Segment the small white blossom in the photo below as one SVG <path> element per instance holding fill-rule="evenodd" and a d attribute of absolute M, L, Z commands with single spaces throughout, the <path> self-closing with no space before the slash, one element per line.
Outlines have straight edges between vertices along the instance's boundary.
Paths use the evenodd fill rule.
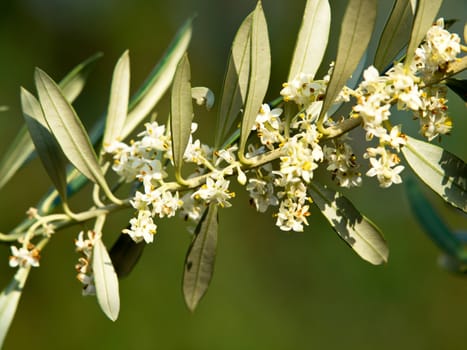
<path fill-rule="evenodd" d="M 304 225 L 308 225 L 307 217 L 311 214 L 308 212 L 309 206 L 307 205 L 303 205 L 287 198 L 281 202 L 279 210 L 277 214 L 277 219 L 276 224 L 281 230 L 285 231 L 289 231 L 302 232 L 304 228 Z"/>
<path fill-rule="evenodd" d="M 125 229 L 121 232 L 128 234 L 136 243 L 142 242 L 143 240 L 147 243 L 152 243 L 155 235 L 157 231 L 157 225 L 153 221 L 150 210 L 141 210 L 137 212 L 137 217 L 133 217 L 130 221 L 130 229 Z"/>
<path fill-rule="evenodd" d="M 12 245 L 10 248 L 12 254 L 9 259 L 9 266 L 12 267 L 29 267 L 27 266 L 38 267 L 39 265 L 40 255 L 38 250 L 34 248 L 30 249 L 23 247 L 18 248 Z"/>
<path fill-rule="evenodd" d="M 272 183 L 260 179 L 252 178 L 248 180 L 246 188 L 258 212 L 265 212 L 269 206 L 277 206 L 279 202 L 277 198 L 274 193 L 274 187 Z"/>
<path fill-rule="evenodd" d="M 389 187 L 393 184 L 398 184 L 402 182 L 402 180 L 399 174 L 400 174 L 405 167 L 399 164 L 400 160 L 396 154 L 389 152 L 383 147 L 378 147 L 376 148 L 371 148 L 367 149 L 367 153 L 365 155 L 366 158 L 369 158 L 370 163 L 372 167 L 367 171 L 366 175 L 370 177 L 376 176 L 379 182 L 381 187 L 385 188 Z"/>
<path fill-rule="evenodd" d="M 222 207 L 229 207 L 232 205 L 227 201 L 233 197 L 234 197 L 234 193 L 229 191 L 228 189 L 230 182 L 224 179 L 221 173 L 207 177 L 206 182 L 195 192 L 191 195 L 196 199 L 200 198 L 207 203 L 215 202 Z"/>

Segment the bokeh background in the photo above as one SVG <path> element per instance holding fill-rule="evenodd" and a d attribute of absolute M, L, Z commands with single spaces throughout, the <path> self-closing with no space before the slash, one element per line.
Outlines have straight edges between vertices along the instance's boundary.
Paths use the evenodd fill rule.
<path fill-rule="evenodd" d="M 310 227 L 303 233 L 283 233 L 276 228 L 270 214 L 256 214 L 241 191 L 237 191 L 234 207 L 221 211 L 218 255 L 215 275 L 209 291 L 193 315 L 186 308 L 180 291 L 184 257 L 190 240 L 182 220 L 160 221 L 156 242 L 148 247 L 135 271 L 120 284 L 122 306 L 119 318 L 115 324 L 105 318 L 93 297 L 83 298 L 74 271 L 77 256 L 72 242 L 79 228 L 58 233 L 44 251 L 40 268 L 32 271 L 5 345 L 5 349 L 287 349 L 463 349 L 467 341 L 467 279 L 446 272 L 437 266 L 438 251 L 411 215 L 403 185 L 381 190 L 371 178 L 365 180 L 365 187 L 347 193 L 359 209 L 379 225 L 388 240 L 391 252 L 388 265 L 376 267 L 363 262 L 335 235 L 315 208 L 310 218 Z M 239 24 L 255 5 L 254 0 L 220 1 L 207 0 L 133 1 L 113 0 L 2 0 L 0 6 L 0 105 L 9 105 L 9 111 L 0 114 L 0 155 L 5 151 L 23 122 L 19 106 L 19 86 L 33 89 L 33 70 L 37 65 L 58 80 L 76 64 L 98 51 L 104 52 L 75 107 L 88 128 L 106 108 L 113 66 L 122 52 L 130 48 L 133 91 L 137 88 L 162 54 L 179 26 L 193 13 L 197 13 L 190 50 L 193 84 L 208 86 L 217 94 L 220 90 L 231 41 Z M 270 98 L 276 97 L 286 76 L 305 0 L 263 0 L 269 26 L 273 59 Z M 6 232 L 22 219 L 27 208 L 37 202 L 50 183 L 39 162 L 35 159 L 0 192 L 0 231 Z M 467 128 L 465 104 L 456 96 L 449 94 L 450 106 L 455 125 L 452 135 L 441 140 L 444 147 L 466 160 L 465 135 Z M 333 17 L 329 50 L 324 60 L 324 73 L 333 57 L 346 0 L 331 2 Z M 467 18 L 467 5 L 464 0 L 447 0 L 440 11 L 441 16 L 460 20 L 452 29 L 460 33 Z M 427 191 L 427 196 L 454 229 L 467 229 L 466 216 L 449 208 Z M 129 213 L 124 211 L 112 217 L 105 231 L 109 247 L 127 221 Z M 210 143 L 216 114 L 199 113 L 200 136 Z M 3 261 L 0 267 L 0 282 L 3 287 L 14 273 L 6 264 L 10 249 L 2 244 L 0 251 Z M 393 1 L 381 1 L 378 32 Z M 162 117 L 168 112 L 166 100 L 157 110 Z M 74 203 L 81 207 L 87 198 L 82 194 Z"/>

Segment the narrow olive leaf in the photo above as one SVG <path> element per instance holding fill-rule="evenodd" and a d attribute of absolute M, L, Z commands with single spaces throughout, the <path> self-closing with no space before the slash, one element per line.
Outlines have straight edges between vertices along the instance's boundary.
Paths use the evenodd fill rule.
<path fill-rule="evenodd" d="M 36 150 L 40 158 L 43 165 L 54 185 L 61 197 L 63 202 L 66 202 L 67 194 L 66 167 L 66 159 L 62 152 L 60 147 L 51 132 L 45 119 L 40 105 L 36 98 L 31 93 L 25 89 L 21 87 L 21 103 L 24 118 Z"/>
<path fill-rule="evenodd" d="M 333 72 L 328 85 L 326 94 L 320 114 L 319 120 L 321 120 L 329 108 L 334 102 L 347 80 L 354 71 L 366 50 L 372 34 L 375 22 L 377 2 L 373 0 L 350 0 L 343 18 L 339 39 L 337 55 Z"/>
<path fill-rule="evenodd" d="M 85 176 L 92 181 L 104 188 L 108 188 L 104 177 L 101 170 L 95 153 L 84 127 L 73 109 L 61 92 L 60 88 L 56 84 L 47 74 L 36 67 L 35 78 L 36 86 L 44 115 L 48 125 L 54 136 L 61 147 L 63 152 L 70 162 Z"/>
<path fill-rule="evenodd" d="M 192 97 L 195 100 L 196 104 L 200 106 L 205 105 L 206 109 L 209 111 L 213 107 L 215 100 L 215 96 L 214 94 L 209 88 L 205 87 L 194 87 L 191 89 Z"/>
<path fill-rule="evenodd" d="M 269 83 L 271 64 L 270 48 L 267 24 L 261 3 L 259 0 L 253 14 L 251 32 L 251 43 L 250 70 L 247 97 L 242 121 L 239 151 L 243 155 L 247 139 L 250 133 L 265 97 Z"/>
<path fill-rule="evenodd" d="M 210 204 L 204 213 L 196 229 L 194 238 L 190 246 L 186 257 L 183 280 L 183 292 L 186 304 L 190 311 L 194 311 L 201 298 L 203 297 L 207 290 L 213 275 L 217 246 L 218 224 L 218 206 L 215 204 Z"/>
<path fill-rule="evenodd" d="M 427 142 L 421 141 L 411 137 L 407 136 L 407 144 L 402 148 L 402 152 L 407 162 L 421 180 L 447 202 L 467 213 L 467 166 L 465 162 L 442 148 Z"/>
<path fill-rule="evenodd" d="M 104 55 L 101 53 L 97 53 L 95 54 L 79 64 L 75 67 L 60 81 L 59 85 L 62 90 L 63 94 L 71 104 L 79 95 L 82 91 L 84 87 L 89 74 L 93 68 L 96 61 Z"/>
<path fill-rule="evenodd" d="M 299 32 L 289 72 L 288 81 L 292 80 L 297 75 L 302 72 L 314 76 L 320 65 L 326 49 L 328 41 L 331 19 L 330 7 L 328 0 L 307 0 L 303 18 Z"/>
<path fill-rule="evenodd" d="M 244 20 L 238 30 L 232 44 L 229 61 L 224 80 L 223 89 L 219 113 L 217 119 L 217 123 L 215 135 L 215 148 L 219 147 L 223 140 L 228 134 L 239 117 L 240 112 L 245 102 L 248 86 L 248 81 L 250 70 L 251 44 L 251 26 L 253 14 L 249 14 Z"/>
<path fill-rule="evenodd" d="M 16 273 L 14 277 L 7 287 L 4 289 L 0 295 L 0 348 L 2 348 L 7 334 L 14 317 L 21 295 L 24 286 L 30 270 L 30 266 L 26 267 L 20 267 Z"/>
<path fill-rule="evenodd" d="M 333 228 L 342 239 L 363 259 L 375 265 L 378 265 L 387 262 L 389 251 L 385 240 L 378 228 L 358 211 L 348 199 L 339 193 L 313 182 L 309 189 L 310 196 Z"/>
<path fill-rule="evenodd" d="M 180 61 L 176 70 L 172 87 L 171 106 L 171 115 L 170 119 L 171 125 L 172 147 L 174 166 L 177 172 L 179 173 L 182 165 L 184 153 L 188 144 L 191 132 L 191 126 L 193 118 L 193 110 L 191 94 L 191 77 L 189 60 L 187 55 L 185 54 Z"/>
<path fill-rule="evenodd" d="M 106 248 L 101 239 L 100 238 L 95 241 L 93 249 L 92 266 L 94 276 L 94 280 L 98 302 L 102 310 L 109 319 L 113 321 L 117 319 L 120 307 L 119 288 L 118 278 Z"/>
<path fill-rule="evenodd" d="M 396 0 L 393 7 L 390 15 L 387 21 L 380 39 L 375 55 L 374 66 L 381 72 L 392 63 L 392 62 L 405 46 L 409 38 L 415 7 L 413 1 L 403 0 Z"/>
<path fill-rule="evenodd" d="M 127 276 L 133 270 L 140 258 L 146 245 L 144 241 L 136 243 L 128 234 L 121 233 L 115 242 L 110 250 L 109 255 L 111 259 L 116 273 L 119 279 Z"/>
<path fill-rule="evenodd" d="M 120 138 L 127 115 L 127 110 L 129 98 L 130 84 L 130 66 L 129 53 L 127 49 L 119 59 L 114 69 L 111 88 L 110 97 L 103 140 L 104 147 L 108 145 L 112 142 Z"/>
<path fill-rule="evenodd" d="M 462 98 L 464 102 L 467 102 L 467 79 L 455 79 L 451 78 L 446 80 L 446 85 L 454 92 L 460 97 Z"/>
<path fill-rule="evenodd" d="M 34 146 L 29 134 L 28 129 L 25 124 L 18 133 L 3 157 L 0 162 L 0 189 L 10 180 L 21 166 L 29 159 L 31 159 L 34 151 Z M 84 86 L 86 79 L 94 64 L 103 54 L 98 53 L 89 58 L 78 65 L 71 71 L 60 81 L 59 85 L 68 101 L 72 103 L 82 90 Z"/>
<path fill-rule="evenodd" d="M 0 162 L 0 189 L 4 187 L 7 182 L 14 176 L 19 169 L 26 161 L 34 151 L 34 146 L 30 137 L 27 127 L 23 126 L 18 133 L 3 157 Z"/>
<path fill-rule="evenodd" d="M 192 28 L 192 17 L 184 24 L 178 32 L 160 61 L 153 70 L 140 88 L 131 99 L 128 109 L 128 114 L 122 134 L 122 138 L 127 137 L 144 119 L 153 109 L 170 86 L 172 82 L 178 64 L 181 58 L 186 51 L 191 40 Z"/>
<path fill-rule="evenodd" d="M 433 23 L 434 19 L 438 12 L 443 0 L 418 0 L 416 8 L 415 17 L 413 23 L 405 61 L 405 67 L 408 68 L 412 62 L 416 49 L 419 45 L 425 36 L 427 31 Z"/>

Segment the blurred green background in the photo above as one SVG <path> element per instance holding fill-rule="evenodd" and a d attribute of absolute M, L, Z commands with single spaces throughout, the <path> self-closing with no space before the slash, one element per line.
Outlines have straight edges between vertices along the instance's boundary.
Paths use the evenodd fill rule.
<path fill-rule="evenodd" d="M 190 239 L 182 220 L 161 221 L 155 243 L 148 246 L 136 270 L 120 284 L 122 308 L 118 321 L 113 323 L 105 318 L 93 297 L 81 298 L 81 286 L 75 278 L 74 265 L 78 257 L 74 250 L 73 240 L 79 228 L 58 233 L 43 253 L 40 268 L 33 270 L 5 345 L 5 349 L 276 349 L 411 349 L 463 349 L 467 340 L 467 280 L 444 271 L 437 266 L 438 251 L 411 215 L 402 185 L 383 190 L 366 177 L 364 188 L 347 192 L 354 203 L 384 231 L 390 247 L 390 259 L 388 265 L 375 267 L 360 260 L 332 231 L 315 208 L 311 214 L 309 228 L 303 233 L 283 233 L 276 228 L 270 214 L 256 215 L 242 191 L 238 191 L 233 208 L 222 210 L 216 272 L 209 291 L 193 315 L 185 308 L 181 292 L 183 261 Z M 193 13 L 197 13 L 190 52 L 193 84 L 209 86 L 215 93 L 219 92 L 231 41 L 238 26 L 255 5 L 254 0 L 220 1 L 206 0 L 134 1 L 88 0 L 2 0 L 0 6 L 0 105 L 9 105 L 10 111 L 0 114 L 0 154 L 5 151 L 23 122 L 19 106 L 19 86 L 33 89 L 32 78 L 34 67 L 39 66 L 57 80 L 75 65 L 97 51 L 104 52 L 75 106 L 87 127 L 106 109 L 113 66 L 122 52 L 130 48 L 133 90 L 137 88 L 162 54 L 179 26 Z M 276 96 L 286 76 L 305 0 L 264 0 L 264 7 L 269 25 L 273 58 L 270 97 Z M 0 231 L 7 231 L 23 218 L 25 211 L 38 200 L 51 183 L 36 159 L 22 170 L 0 194 Z M 450 106 L 455 125 L 452 136 L 443 138 L 443 146 L 465 160 L 467 156 L 464 137 L 467 124 L 464 102 L 450 93 Z M 451 29 L 461 33 L 467 16 L 466 0 L 447 0 L 440 13 L 443 17 L 461 20 Z M 345 1 L 330 1 L 333 13 L 330 47 L 324 61 L 324 72 L 333 57 Z M 466 217 L 444 205 L 437 197 L 426 193 L 453 229 L 467 229 Z M 109 246 L 127 222 L 130 212 L 114 215 L 105 230 L 106 241 Z M 215 113 L 198 115 L 203 140 L 210 143 Z M 0 285 L 5 286 L 14 271 L 7 266 L 8 247 L 1 245 Z M 392 1 L 381 1 L 378 31 L 390 8 Z M 167 114 L 166 100 L 158 109 L 161 117 Z M 75 205 L 83 206 L 84 195 L 76 199 Z"/>

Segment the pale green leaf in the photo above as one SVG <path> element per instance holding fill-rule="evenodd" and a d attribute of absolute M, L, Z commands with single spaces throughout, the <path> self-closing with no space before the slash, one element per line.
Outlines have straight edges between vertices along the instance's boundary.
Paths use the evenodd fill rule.
<path fill-rule="evenodd" d="M 366 50 L 372 34 L 375 22 L 377 2 L 373 0 L 350 0 L 343 18 L 339 39 L 337 55 L 333 72 L 330 79 L 320 115 L 320 121 L 325 113 L 334 102 L 347 80 L 354 71 Z"/>
<path fill-rule="evenodd" d="M 388 20 L 381 36 L 375 56 L 374 65 L 381 73 L 391 63 L 407 43 L 410 36 L 410 30 L 416 5 L 412 2 L 407 0 L 396 0 Z"/>
<path fill-rule="evenodd" d="M 330 7 L 327 0 L 308 0 L 306 5 L 300 30 L 298 36 L 289 72 L 288 81 L 294 79 L 296 75 L 302 72 L 314 76 L 320 65 L 325 52 L 328 41 L 331 18 Z"/>
<path fill-rule="evenodd" d="M 268 31 L 267 25 L 262 6 L 259 0 L 253 13 L 251 33 L 251 53 L 250 70 L 247 96 L 244 113 L 242 121 L 239 151 L 243 155 L 247 139 L 250 133 L 265 97 L 269 83 L 271 64 L 271 60 Z"/>
<path fill-rule="evenodd" d="M 117 274 L 116 274 L 107 250 L 100 238 L 95 240 L 95 243 L 93 248 L 92 265 L 94 280 L 98 302 L 102 310 L 110 320 L 115 321 L 118 317 L 120 307 L 119 288 L 119 284 Z"/>
<path fill-rule="evenodd" d="M 34 146 L 31 139 L 26 124 L 20 130 L 2 158 L 0 164 L 0 189 L 11 179 L 30 156 L 34 150 Z"/>
<path fill-rule="evenodd" d="M 132 98 L 128 110 L 128 114 L 124 129 L 121 136 L 124 138 L 128 136 L 144 119 L 153 109 L 170 86 L 173 80 L 178 63 L 186 51 L 191 40 L 192 28 L 192 19 L 189 19 L 178 32 L 161 60 L 156 66 L 141 87 Z"/>
<path fill-rule="evenodd" d="M 20 130 L 3 157 L 0 162 L 0 189 L 10 180 L 17 171 L 26 161 L 32 157 L 34 150 L 34 146 L 27 128 L 25 124 Z M 97 59 L 101 57 L 102 53 L 98 53 L 79 64 L 62 79 L 59 85 L 68 101 L 72 103 L 82 90 L 84 86 L 87 77 Z"/>
<path fill-rule="evenodd" d="M 56 140 L 51 133 L 43 114 L 40 104 L 34 96 L 24 88 L 21 88 L 21 102 L 23 114 L 30 134 L 43 165 L 54 185 L 61 197 L 63 202 L 66 202 L 67 192 L 66 169 L 66 160 Z"/>
<path fill-rule="evenodd" d="M 171 106 L 171 115 L 170 120 L 171 124 L 172 144 L 172 148 L 174 165 L 178 172 L 180 171 L 183 161 L 183 156 L 189 141 L 189 139 L 191 132 L 191 126 L 193 118 L 193 110 L 191 94 L 191 77 L 189 60 L 187 55 L 185 54 L 180 61 L 175 74 L 172 87 Z"/>
<path fill-rule="evenodd" d="M 196 104 L 200 106 L 205 105 L 206 109 L 209 111 L 213 107 L 215 100 L 215 96 L 214 94 L 209 88 L 205 87 L 193 87 L 191 90 L 192 94 L 192 98 L 195 100 Z"/>
<path fill-rule="evenodd" d="M 410 39 L 407 50 L 407 53 L 405 61 L 405 66 L 409 67 L 414 57 L 416 48 L 417 48 L 425 37 L 426 33 L 433 23 L 434 19 L 438 12 L 443 0 L 418 0 L 417 3 L 415 15 L 413 22 Z"/>
<path fill-rule="evenodd" d="M 62 94 L 60 89 L 54 81 L 44 72 L 36 67 L 35 78 L 36 86 L 44 115 L 48 125 L 54 136 L 61 147 L 63 152 L 70 162 L 85 176 L 90 180 L 106 188 L 108 187 L 97 160 L 97 158 L 84 127 L 75 112 L 73 108 Z"/>
<path fill-rule="evenodd" d="M 115 67 L 113 74 L 109 103 L 103 140 L 103 144 L 106 146 L 116 140 L 120 140 L 122 132 L 127 115 L 127 110 L 129 98 L 130 84 L 130 66 L 129 53 L 127 49 L 119 59 Z"/>
<path fill-rule="evenodd" d="M 217 246 L 218 224 L 218 206 L 212 203 L 206 210 L 196 229 L 194 238 L 191 244 L 186 257 L 183 281 L 183 292 L 186 304 L 190 311 L 194 311 L 199 301 L 203 297 L 207 290 L 213 275 Z"/>
<path fill-rule="evenodd" d="M 251 44 L 251 25 L 253 15 L 249 14 L 242 23 L 237 32 L 232 44 L 229 61 L 224 80 L 222 97 L 216 126 L 215 143 L 216 148 L 220 145 L 235 123 L 245 102 L 248 86 L 248 81 L 250 70 Z"/>
<path fill-rule="evenodd" d="M 378 265 L 387 262 L 389 251 L 385 240 L 378 228 L 358 211 L 348 199 L 337 192 L 316 183 L 308 187 L 310 195 L 314 202 L 337 233 L 361 258 L 375 265 Z"/>
<path fill-rule="evenodd" d="M 83 89 L 89 74 L 94 66 L 95 62 L 104 55 L 101 53 L 97 53 L 95 54 L 79 64 L 75 67 L 60 81 L 59 85 L 62 90 L 63 95 L 65 96 L 67 100 L 71 103 L 79 96 Z"/>
<path fill-rule="evenodd" d="M 16 273 L 14 277 L 7 287 L 4 289 L 0 295 L 0 348 L 2 348 L 6 336 L 10 326 L 13 320 L 21 295 L 23 289 L 30 270 L 30 266 L 26 267 L 20 267 Z"/>
<path fill-rule="evenodd" d="M 440 147 L 427 142 L 421 141 L 411 137 L 407 136 L 407 144 L 402 148 L 402 152 L 407 162 L 419 178 L 434 191 L 440 195 L 445 201 L 467 213 L 467 165 L 459 158 Z"/>

